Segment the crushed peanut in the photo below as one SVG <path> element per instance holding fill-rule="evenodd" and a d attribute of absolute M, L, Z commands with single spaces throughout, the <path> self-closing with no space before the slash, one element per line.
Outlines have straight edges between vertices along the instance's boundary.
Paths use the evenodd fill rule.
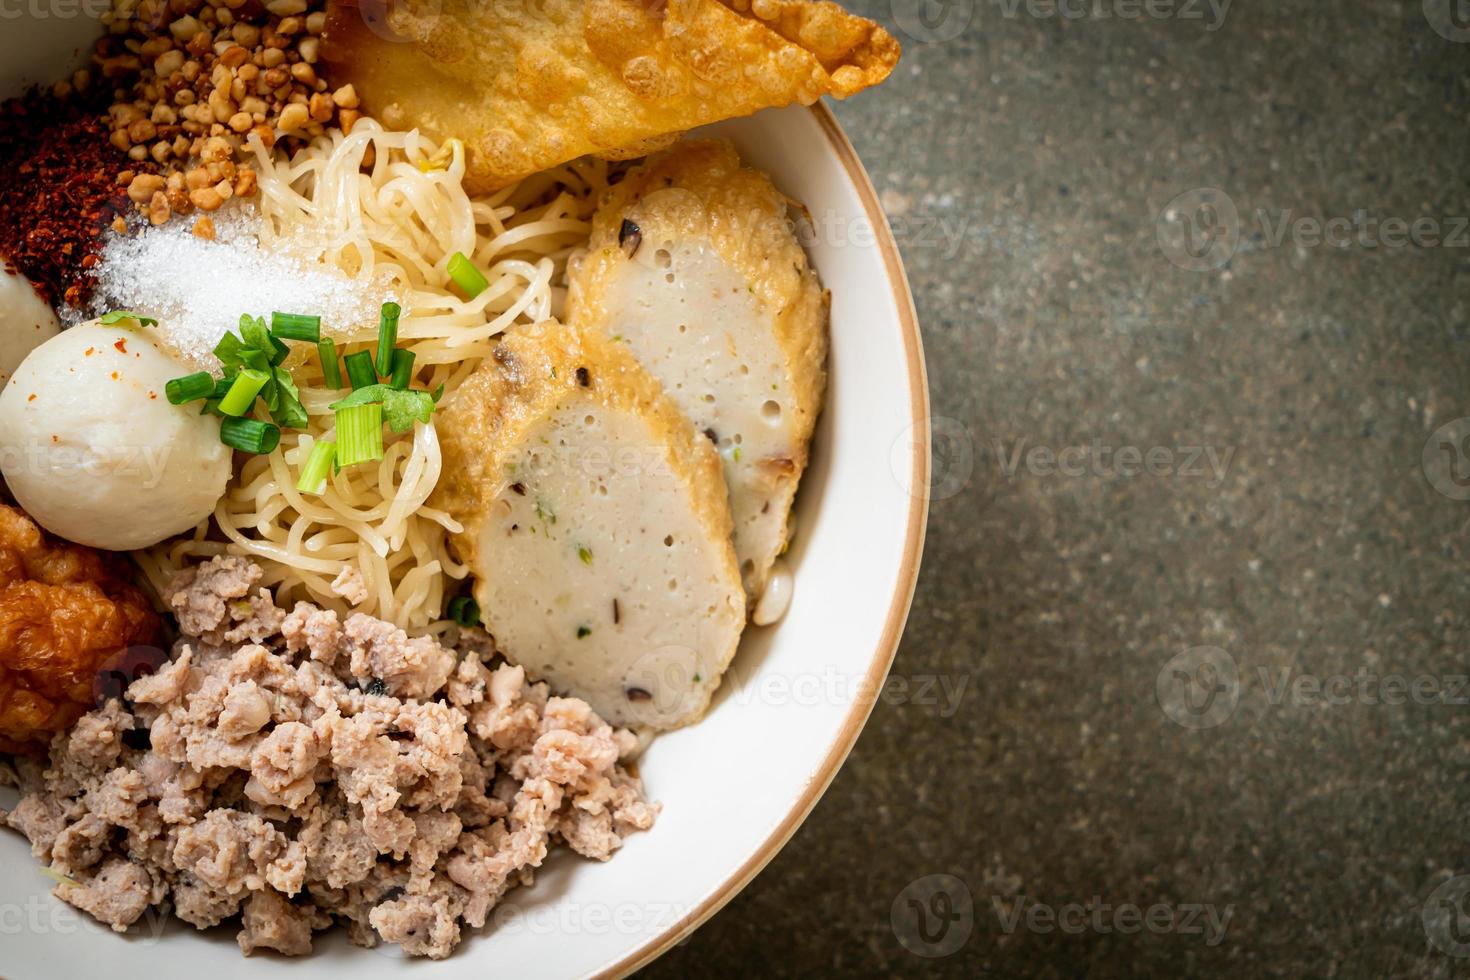
<path fill-rule="evenodd" d="M 113 10 L 102 17 L 108 34 L 95 47 L 92 70 L 77 77 L 86 84 L 95 72 L 114 88 L 115 98 L 108 117 L 111 145 L 139 164 L 156 163 L 169 177 L 120 170 L 118 183 L 152 224 L 163 223 L 174 213 L 216 210 L 232 197 L 249 197 L 258 192 L 258 177 L 250 163 L 247 141 L 254 136 L 268 149 L 287 138 L 291 149 L 337 125 L 348 132 L 361 116 L 358 97 L 351 84 L 335 88 L 320 73 L 320 37 L 326 22 L 326 0 L 113 0 Z M 197 234 L 213 229 L 206 216 L 194 225 Z"/>

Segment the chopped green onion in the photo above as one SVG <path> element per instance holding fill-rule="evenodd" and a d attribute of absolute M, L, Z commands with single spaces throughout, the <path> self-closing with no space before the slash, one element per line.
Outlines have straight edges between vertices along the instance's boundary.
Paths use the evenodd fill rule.
<path fill-rule="evenodd" d="M 318 316 L 272 312 L 271 331 L 278 339 L 316 343 L 321 339 L 320 327 L 322 319 Z"/>
<path fill-rule="evenodd" d="M 166 397 L 171 404 L 177 406 L 198 400 L 211 398 L 215 389 L 215 380 L 208 372 L 200 372 L 195 374 L 169 381 L 165 387 Z"/>
<path fill-rule="evenodd" d="M 227 333 L 215 347 L 213 352 L 225 368 L 238 370 L 242 364 L 242 358 L 245 345 L 242 340 L 233 333 Z"/>
<path fill-rule="evenodd" d="M 327 481 L 336 459 L 336 443 L 328 441 L 319 442 L 314 446 L 306 464 L 303 469 L 297 488 L 303 494 L 320 495 L 325 492 Z"/>
<path fill-rule="evenodd" d="M 144 316 L 128 310 L 113 310 L 103 314 L 98 321 L 100 325 L 114 325 L 126 321 L 135 321 L 145 327 L 157 325 L 159 321 L 155 318 Z"/>
<path fill-rule="evenodd" d="M 59 885 L 74 887 L 80 887 L 80 883 L 73 878 L 55 869 L 48 867 L 43 867 L 37 869 L 42 875 L 54 881 Z"/>
<path fill-rule="evenodd" d="M 355 390 L 376 385 L 378 381 L 371 353 L 366 350 L 345 356 L 344 360 L 349 382 Z"/>
<path fill-rule="evenodd" d="M 335 390 L 340 390 L 343 386 L 343 380 L 336 345 L 332 338 L 323 338 L 318 343 L 319 356 L 323 373 L 327 386 Z"/>
<path fill-rule="evenodd" d="M 337 463 L 343 467 L 379 460 L 384 457 L 383 436 L 383 411 L 381 403 L 339 409 L 336 413 L 338 443 Z"/>
<path fill-rule="evenodd" d="M 466 628 L 477 626 L 481 621 L 481 611 L 479 605 L 473 598 L 460 596 L 452 600 L 448 606 L 447 617 L 459 625 Z"/>
<path fill-rule="evenodd" d="M 239 353 L 239 363 L 233 366 L 233 370 L 237 371 L 243 368 L 248 368 L 262 372 L 270 372 L 273 367 L 272 358 L 265 350 L 249 347 L 245 347 Z"/>
<path fill-rule="evenodd" d="M 395 432 L 401 433 L 411 431 L 416 422 L 431 423 L 436 404 L 431 394 L 424 391 L 395 389 L 388 385 L 377 384 L 359 388 L 342 400 L 331 404 L 330 408 L 334 411 L 370 404 L 382 405 L 384 419 Z"/>
<path fill-rule="evenodd" d="M 263 394 L 273 420 L 283 426 L 304 431 L 309 425 L 309 415 L 300 400 L 300 392 L 290 372 L 279 366 L 271 370 L 272 383 L 268 384 Z"/>
<path fill-rule="evenodd" d="M 254 349 L 264 351 L 271 347 L 271 338 L 269 330 L 263 318 L 252 317 L 248 314 L 242 314 L 239 323 L 240 334 L 247 346 Z"/>
<path fill-rule="evenodd" d="M 591 550 L 584 546 L 580 546 L 578 549 L 579 560 L 585 565 L 590 566 L 593 564 L 593 554 Z"/>
<path fill-rule="evenodd" d="M 290 353 L 290 348 L 273 335 L 263 319 L 243 315 L 240 321 L 240 336 L 227 332 L 214 349 L 214 353 L 226 370 L 239 370 L 242 366 L 264 371 L 282 363 Z"/>
<path fill-rule="evenodd" d="M 221 441 L 226 445 L 244 452 L 259 455 L 272 453 L 279 445 L 281 434 L 280 428 L 272 424 L 252 419 L 231 417 L 223 420 L 221 427 Z"/>
<path fill-rule="evenodd" d="M 448 261 L 447 270 L 452 280 L 465 294 L 468 299 L 474 299 L 489 286 L 488 280 L 462 252 L 455 252 Z"/>
<path fill-rule="evenodd" d="M 414 352 L 404 349 L 394 351 L 392 358 L 391 387 L 400 391 L 406 391 L 411 384 L 416 356 Z"/>
<path fill-rule="evenodd" d="M 214 390 L 205 403 L 202 414 L 222 415 L 220 405 L 224 398 L 228 395 L 239 372 L 239 367 L 234 368 L 227 368 L 223 376 L 214 382 Z"/>
<path fill-rule="evenodd" d="M 376 365 L 378 376 L 390 376 L 393 368 L 393 355 L 397 345 L 398 325 L 401 309 L 398 304 L 389 302 L 382 305 L 380 316 L 380 325 Z"/>
<path fill-rule="evenodd" d="M 221 401 L 220 410 L 225 415 L 238 417 L 246 415 L 270 378 L 266 373 L 246 369 L 236 376 L 228 392 Z"/>

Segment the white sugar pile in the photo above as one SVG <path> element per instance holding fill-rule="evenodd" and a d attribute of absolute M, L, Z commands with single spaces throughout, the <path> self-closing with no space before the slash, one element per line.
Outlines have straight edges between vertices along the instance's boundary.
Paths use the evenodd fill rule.
<path fill-rule="evenodd" d="M 226 332 L 237 330 L 242 313 L 267 317 L 274 311 L 321 316 L 324 334 L 339 336 L 354 331 L 376 329 L 382 303 L 397 299 L 383 290 L 351 279 L 330 267 L 281 250 L 267 251 L 257 240 L 257 217 L 252 209 L 239 208 L 215 214 L 216 239 L 209 240 L 193 235 L 191 218 L 112 237 L 103 249 L 97 269 L 98 285 L 91 307 L 91 316 L 113 309 L 126 309 L 158 319 L 160 339 L 185 361 L 199 369 L 218 368 L 212 351 Z"/>

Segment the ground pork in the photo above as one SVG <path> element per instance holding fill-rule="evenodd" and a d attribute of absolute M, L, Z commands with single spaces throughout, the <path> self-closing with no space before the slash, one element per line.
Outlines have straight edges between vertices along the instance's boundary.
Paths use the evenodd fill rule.
<path fill-rule="evenodd" d="M 331 584 L 332 592 L 354 606 L 362 605 L 372 596 L 362 572 L 354 566 L 345 566 Z"/>
<path fill-rule="evenodd" d="M 468 631 L 456 650 L 358 614 L 347 619 L 303 603 L 288 613 L 276 607 L 257 567 L 238 558 L 218 558 L 184 574 L 166 599 L 183 631 L 170 661 L 54 738 L 48 763 L 0 758 L 0 782 L 18 786 L 22 800 L 0 821 L 27 836 L 34 854 L 62 878 L 54 894 L 122 932 L 153 908 L 171 906 L 179 918 L 203 930 L 238 917 L 240 950 L 308 955 L 315 932 L 340 923 L 359 946 L 396 943 L 413 956 L 445 958 L 511 888 L 533 882 L 535 871 L 557 842 L 595 860 L 607 860 L 629 834 L 650 828 L 658 812 L 622 763 L 636 750 L 637 739 L 604 723 L 584 702 L 560 698 L 494 656 L 493 643 L 482 631 Z"/>
<path fill-rule="evenodd" d="M 67 881 L 58 885 L 57 894 L 71 904 L 87 912 L 116 931 L 124 932 L 140 918 L 149 907 L 162 901 L 167 892 L 158 875 L 124 858 L 114 857 L 103 863 L 95 875 L 79 882 Z"/>

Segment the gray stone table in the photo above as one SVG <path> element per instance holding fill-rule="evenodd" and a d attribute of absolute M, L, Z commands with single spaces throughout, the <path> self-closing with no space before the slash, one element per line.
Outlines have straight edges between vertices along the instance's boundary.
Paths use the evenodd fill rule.
<path fill-rule="evenodd" d="M 1455 0 L 1215 0 L 985 0 L 929 4 L 898 0 L 851 4 L 904 36 L 906 57 L 888 85 L 836 107 L 900 231 L 927 344 L 942 478 L 914 612 L 894 672 L 966 685 L 956 703 L 881 703 L 846 767 L 804 828 L 746 893 L 648 973 L 653 976 L 1328 977 L 1470 977 L 1470 674 L 1470 421 L 1470 333 L 1470 17 L 1455 18 Z"/>

